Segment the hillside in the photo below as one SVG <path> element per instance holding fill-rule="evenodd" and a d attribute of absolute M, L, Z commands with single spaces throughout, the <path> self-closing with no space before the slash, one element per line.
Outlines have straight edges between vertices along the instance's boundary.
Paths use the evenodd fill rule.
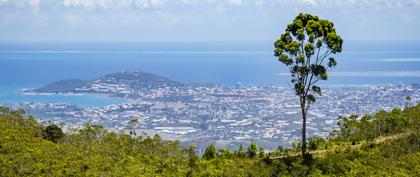
<path fill-rule="evenodd" d="M 299 144 L 295 143 L 293 147 L 289 148 L 280 147 L 275 151 L 266 154 L 263 148 L 258 148 L 256 144 L 252 144 L 248 147 L 242 147 L 232 152 L 225 148 L 217 149 L 213 146 L 209 146 L 201 158 L 196 155 L 194 145 L 183 149 L 177 141 L 162 141 L 159 136 L 149 137 L 143 135 L 133 138 L 132 136 L 119 133 L 109 132 L 97 125 L 87 125 L 83 128 L 70 133 L 62 133 L 60 128 L 54 125 L 42 127 L 34 117 L 23 117 L 23 111 L 14 111 L 4 107 L 0 107 L 0 164 L 0 176 L 420 176 L 420 103 L 419 105 L 404 110 L 396 109 L 389 112 L 381 111 L 373 115 L 343 117 L 339 117 L 339 130 L 333 132 L 329 138 L 325 139 L 313 137 L 309 142 L 310 155 L 304 159 L 295 155 L 299 150 Z"/>
<path fill-rule="evenodd" d="M 149 73 L 146 73 L 142 71 L 123 71 L 115 73 L 109 74 L 108 74 L 90 83 L 91 85 L 95 83 L 115 84 L 118 85 L 126 85 L 133 89 L 149 89 L 165 87 L 175 87 L 184 85 L 178 82 L 177 82 L 165 77 Z"/>
<path fill-rule="evenodd" d="M 77 79 L 66 79 L 68 80 L 64 80 L 53 82 L 40 88 L 33 90 L 34 92 L 49 93 L 56 93 L 71 92 L 78 88 L 85 86 L 88 82 L 89 81 L 85 81 Z"/>
<path fill-rule="evenodd" d="M 53 82 L 45 86 L 35 89 L 27 91 L 29 92 L 52 93 L 65 93 L 69 92 L 78 93 L 87 93 L 110 94 L 128 94 L 146 90 L 162 88 L 169 87 L 178 87 L 183 86 L 183 84 L 162 76 L 144 72 L 139 70 L 140 71 L 122 71 L 114 73 L 108 74 L 99 78 L 90 81 L 86 81 L 77 79 L 71 79 Z"/>

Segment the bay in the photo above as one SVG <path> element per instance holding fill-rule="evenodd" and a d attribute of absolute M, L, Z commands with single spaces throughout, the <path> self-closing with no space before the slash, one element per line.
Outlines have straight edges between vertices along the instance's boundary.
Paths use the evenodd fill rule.
<path fill-rule="evenodd" d="M 244 85 L 271 85 L 290 86 L 288 69 L 276 60 L 272 52 L 272 42 L 216 42 L 176 43 L 172 42 L 162 43 L 47 43 L 0 43 L 0 103 L 14 104 L 25 101 L 42 102 L 63 102 L 75 104 L 81 107 L 101 106 L 123 102 L 124 100 L 93 95 L 24 95 L 19 90 L 25 88 L 33 88 L 40 87 L 54 81 L 66 79 L 78 79 L 91 80 L 102 76 L 106 74 L 123 70 L 141 70 L 170 78 L 174 80 L 186 83 L 209 82 L 232 86 L 239 81 Z M 419 42 L 371 42 L 357 41 L 347 43 L 342 54 L 337 55 L 338 66 L 331 71 L 330 79 L 322 84 L 328 86 L 399 84 L 400 83 L 420 83 L 420 55 Z"/>

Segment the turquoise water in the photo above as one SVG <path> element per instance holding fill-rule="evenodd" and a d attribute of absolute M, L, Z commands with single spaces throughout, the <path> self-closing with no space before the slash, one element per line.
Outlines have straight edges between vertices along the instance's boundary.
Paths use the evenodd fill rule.
<path fill-rule="evenodd" d="M 113 98 L 104 96 L 84 94 L 85 95 L 60 95 L 56 94 L 50 95 L 31 95 L 25 94 L 18 89 L 20 88 L 4 88 L 4 87 L 0 89 L 0 104 L 12 105 L 24 102 L 50 103 L 66 103 L 76 105 L 79 107 L 83 108 L 100 107 L 113 104 L 119 104 L 124 102 L 128 100 L 118 98 Z"/>

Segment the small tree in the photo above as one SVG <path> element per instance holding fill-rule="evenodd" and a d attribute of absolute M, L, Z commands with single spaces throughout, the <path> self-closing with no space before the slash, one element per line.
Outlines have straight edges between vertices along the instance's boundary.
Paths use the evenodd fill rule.
<path fill-rule="evenodd" d="M 256 143 L 254 142 L 252 142 L 249 146 L 247 150 L 248 157 L 251 158 L 255 158 L 258 152 L 258 147 Z"/>
<path fill-rule="evenodd" d="M 50 124 L 52 125 L 48 125 L 45 129 L 45 139 L 49 140 L 55 143 L 57 143 L 60 139 L 64 137 L 64 134 L 61 128 L 54 124 Z"/>
<path fill-rule="evenodd" d="M 264 147 L 260 147 L 258 157 L 262 159 L 266 157 L 264 156 L 266 156 Z"/>
<path fill-rule="evenodd" d="M 129 126 L 129 134 L 134 138 L 137 136 L 136 131 L 137 126 L 139 122 L 138 119 L 133 119 L 128 122 Z"/>
<path fill-rule="evenodd" d="M 102 141 L 105 137 L 107 133 L 106 129 L 101 125 L 94 125 L 86 124 L 85 123 L 84 128 L 78 130 L 79 134 L 81 138 L 87 141 Z"/>
<path fill-rule="evenodd" d="M 216 148 L 215 144 L 210 144 L 212 145 L 207 146 L 203 155 L 203 158 L 207 160 L 210 160 L 215 158 L 216 156 Z"/>
<path fill-rule="evenodd" d="M 190 144 L 187 150 L 187 154 L 188 156 L 189 162 L 188 164 L 190 168 L 196 168 L 197 164 L 196 164 L 198 160 L 198 157 L 196 153 L 196 146 L 194 144 Z"/>
<path fill-rule="evenodd" d="M 410 96 L 406 96 L 405 99 L 405 108 L 407 108 L 411 106 L 411 102 L 412 98 Z"/>
<path fill-rule="evenodd" d="M 288 25 L 285 31 L 274 44 L 274 54 L 278 59 L 279 61 L 288 66 L 292 78 L 291 81 L 294 85 L 294 90 L 299 99 L 302 117 L 302 144 L 301 149 L 302 157 L 306 152 L 307 143 L 306 140 L 306 126 L 307 114 L 310 107 L 316 100 L 315 95 L 322 95 L 321 89 L 316 83 L 321 80 L 327 80 L 328 78 L 327 68 L 331 68 L 337 65 L 337 61 L 330 55 L 342 52 L 343 39 L 338 35 L 337 36 L 333 23 L 327 20 L 324 20 L 312 15 L 301 13 L 294 19 L 292 23 Z"/>
<path fill-rule="evenodd" d="M 234 155 L 229 149 L 224 147 L 224 148 L 219 149 L 218 154 L 218 156 L 226 159 L 231 159 Z"/>
<path fill-rule="evenodd" d="M 235 152 L 235 156 L 240 158 L 244 158 L 246 155 L 245 151 L 242 144 L 240 144 L 240 146 Z"/>
<path fill-rule="evenodd" d="M 313 137 L 309 138 L 309 149 L 312 150 L 317 150 L 317 149 L 325 147 L 325 143 L 326 143 L 325 139 L 324 139 L 320 137 Z"/>

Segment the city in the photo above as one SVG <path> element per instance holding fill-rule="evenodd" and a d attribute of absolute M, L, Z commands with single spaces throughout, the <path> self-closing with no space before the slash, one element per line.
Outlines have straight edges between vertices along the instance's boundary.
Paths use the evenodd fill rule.
<path fill-rule="evenodd" d="M 233 149 L 237 148 L 241 143 L 255 142 L 269 149 L 274 149 L 278 146 L 289 146 L 300 138 L 301 118 L 297 98 L 291 88 L 274 86 L 242 86 L 239 82 L 234 89 L 218 85 L 212 86 L 192 86 L 151 88 L 140 90 L 131 89 L 131 87 L 96 82 L 94 86 L 84 89 L 94 93 L 105 93 L 109 95 L 123 95 L 128 98 L 126 103 L 92 108 L 80 108 L 74 105 L 63 103 L 54 103 L 46 104 L 27 102 L 16 105 L 16 108 L 27 110 L 28 114 L 37 116 L 45 124 L 52 122 L 59 125 L 69 132 L 72 128 L 83 127 L 85 123 L 102 125 L 112 131 L 127 133 L 129 129 L 135 129 L 138 135 L 143 135 L 141 131 L 150 136 L 158 134 L 165 139 L 174 140 L 179 140 L 186 145 L 193 143 L 202 148 L 212 143 Z M 420 84 L 399 84 L 397 85 L 347 87 L 328 87 L 323 90 L 323 94 L 311 108 L 308 117 L 308 132 L 309 136 L 327 137 L 336 126 L 338 116 L 346 116 L 356 113 L 361 115 L 374 113 L 382 109 L 388 111 L 396 107 L 403 107 L 420 102 Z M 138 124 L 131 124 L 130 120 L 137 120 Z"/>

